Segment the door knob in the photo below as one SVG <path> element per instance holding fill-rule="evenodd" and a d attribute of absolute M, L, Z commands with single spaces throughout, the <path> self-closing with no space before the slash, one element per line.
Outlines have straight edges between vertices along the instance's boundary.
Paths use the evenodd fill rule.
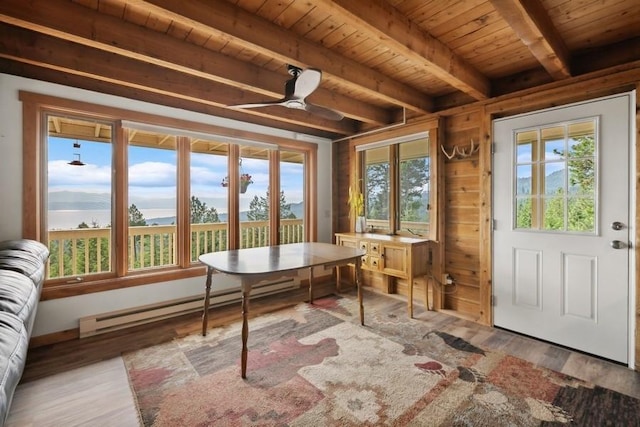
<path fill-rule="evenodd" d="M 625 247 L 625 243 L 619 240 L 614 240 L 610 242 L 611 247 L 615 249 L 622 249 Z"/>

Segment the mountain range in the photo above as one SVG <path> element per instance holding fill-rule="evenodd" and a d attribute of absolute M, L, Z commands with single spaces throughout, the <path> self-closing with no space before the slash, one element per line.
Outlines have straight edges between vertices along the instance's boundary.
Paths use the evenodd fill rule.
<path fill-rule="evenodd" d="M 56 191 L 48 194 L 48 210 L 69 210 L 73 211 L 92 210 L 109 210 L 111 207 L 111 196 L 107 193 L 96 193 L 69 191 Z M 148 209 L 175 209 L 175 199 L 167 199 L 132 197 L 130 203 L 135 204 L 137 208 L 141 210 Z M 152 224 L 165 225 L 175 223 L 175 216 L 168 217 L 145 218 L 148 224 Z M 303 218 L 303 202 L 289 204 L 291 211 L 297 218 Z M 201 198 L 200 201 L 206 204 L 209 208 L 226 202 L 223 200 L 212 198 Z M 247 211 L 240 212 L 240 221 L 247 221 Z M 219 218 L 221 222 L 226 222 L 227 218 L 227 213 L 219 213 Z"/>

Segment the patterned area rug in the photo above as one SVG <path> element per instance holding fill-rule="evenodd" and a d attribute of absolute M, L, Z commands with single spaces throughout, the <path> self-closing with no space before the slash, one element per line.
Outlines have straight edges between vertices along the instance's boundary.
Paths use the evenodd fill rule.
<path fill-rule="evenodd" d="M 408 426 L 539 426 L 549 425 L 640 426 L 640 400 L 581 381 L 498 352 L 484 350 L 450 334 L 429 329 L 429 322 L 407 319 L 404 304 L 389 310 L 365 311 L 366 326 L 359 326 L 357 304 L 353 298 L 332 296 L 316 301 L 314 305 L 303 304 L 250 320 L 247 380 L 240 378 L 240 323 L 210 330 L 207 337 L 195 335 L 125 355 L 124 359 L 144 426 L 367 426 L 385 425 Z M 386 298 L 368 293 L 365 299 Z"/>

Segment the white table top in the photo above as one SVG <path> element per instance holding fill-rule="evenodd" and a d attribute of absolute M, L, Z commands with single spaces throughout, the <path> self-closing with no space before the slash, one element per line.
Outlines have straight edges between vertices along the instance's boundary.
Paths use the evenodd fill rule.
<path fill-rule="evenodd" d="M 203 254 L 198 258 L 201 262 L 219 272 L 230 274 L 246 275 L 263 274 L 300 269 L 357 259 L 365 254 L 363 250 L 326 243 L 310 242 L 273 246 L 241 249 Z"/>

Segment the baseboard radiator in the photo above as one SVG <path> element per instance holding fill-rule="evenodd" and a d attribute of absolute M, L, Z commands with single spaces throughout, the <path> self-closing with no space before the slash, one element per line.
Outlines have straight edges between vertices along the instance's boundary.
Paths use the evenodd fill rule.
<path fill-rule="evenodd" d="M 139 325 L 203 310 L 204 294 L 195 296 L 127 309 L 80 318 L 79 323 L 79 336 L 82 338 Z M 264 296 L 299 288 L 301 281 L 300 276 L 292 276 L 266 282 L 262 282 L 252 287 L 251 298 Z M 211 307 L 219 306 L 241 300 L 241 292 L 239 288 L 235 288 L 224 291 L 211 293 L 210 302 Z"/>

